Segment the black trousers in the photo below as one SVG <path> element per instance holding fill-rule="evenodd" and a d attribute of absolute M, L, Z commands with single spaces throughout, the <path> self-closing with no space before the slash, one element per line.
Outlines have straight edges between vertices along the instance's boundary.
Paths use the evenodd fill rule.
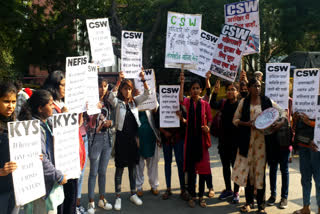
<path fill-rule="evenodd" d="M 212 175 L 210 174 L 200 174 L 199 177 L 199 191 L 198 195 L 199 197 L 203 197 L 205 188 L 205 183 L 207 183 L 207 185 L 208 189 L 209 189 L 213 188 L 212 179 Z"/>
<path fill-rule="evenodd" d="M 258 206 L 258 209 L 265 209 L 265 176 L 264 174 L 263 188 L 261 189 L 257 189 L 257 193 L 256 198 Z M 246 204 L 253 204 L 254 202 L 254 186 L 250 184 L 250 179 L 248 174 L 248 178 L 247 185 L 245 188 L 245 192 Z"/>
<path fill-rule="evenodd" d="M 58 207 L 58 214 L 72 214 L 76 213 L 76 205 L 77 193 L 77 189 L 78 179 L 69 179 L 67 183 L 63 185 L 64 193 L 65 197 L 64 202 L 60 205 Z"/>
<path fill-rule="evenodd" d="M 228 150 L 224 148 L 220 148 L 219 150 L 220 156 L 221 161 L 223 170 L 223 175 L 226 188 L 227 191 L 232 191 L 231 184 L 231 172 L 230 167 L 233 167 L 235 162 L 236 156 L 236 152 L 232 151 L 233 150 Z M 239 192 L 239 187 L 235 182 L 234 184 L 234 191 L 235 193 Z"/>

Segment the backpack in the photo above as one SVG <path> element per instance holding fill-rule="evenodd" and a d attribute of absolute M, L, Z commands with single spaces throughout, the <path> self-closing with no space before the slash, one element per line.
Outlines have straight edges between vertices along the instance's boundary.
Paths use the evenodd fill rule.
<path fill-rule="evenodd" d="M 210 130 L 211 130 L 211 134 L 215 137 L 219 137 L 222 130 L 222 123 L 221 119 L 222 115 L 222 111 L 226 102 L 226 99 L 223 99 L 221 103 L 220 109 L 217 112 L 213 119 L 212 124 Z"/>

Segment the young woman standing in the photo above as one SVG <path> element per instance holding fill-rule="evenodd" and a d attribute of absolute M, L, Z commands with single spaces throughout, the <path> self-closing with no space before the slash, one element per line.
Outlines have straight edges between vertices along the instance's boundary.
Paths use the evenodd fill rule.
<path fill-rule="evenodd" d="M 15 116 L 14 112 L 16 104 L 17 91 L 15 87 L 12 83 L 5 82 L 1 82 L 0 85 L 0 201 L 1 207 L 0 214 L 11 214 L 12 210 L 14 209 L 15 203 L 14 193 L 12 179 L 12 173 L 17 167 L 15 162 L 10 161 L 9 151 L 9 147 L 8 132 L 7 123 L 15 120 Z"/>
<path fill-rule="evenodd" d="M 148 98 L 150 91 L 149 86 L 148 86 L 144 77 L 144 73 L 143 70 L 140 74 L 141 81 L 144 82 L 144 93 L 135 97 L 134 98 L 132 92 L 134 88 L 132 82 L 129 80 L 124 79 L 123 71 L 119 73 L 119 78 L 116 85 L 110 94 L 108 99 L 116 111 L 116 117 L 115 126 L 116 130 L 115 153 L 115 163 L 116 167 L 115 180 L 115 185 L 116 199 L 114 207 L 115 210 L 121 210 L 121 197 L 120 199 L 122 176 L 124 168 L 128 166 L 131 195 L 130 200 L 137 205 L 142 205 L 142 201 L 136 194 L 136 166 L 139 161 L 138 146 L 137 142 L 138 132 L 138 128 L 141 124 L 139 118 L 138 110 L 137 106 Z"/>
<path fill-rule="evenodd" d="M 184 73 L 180 72 L 180 88 L 179 97 L 180 103 L 186 107 L 187 111 L 187 125 L 184 150 L 184 168 L 187 173 L 188 187 L 188 191 L 191 197 L 188 203 L 191 208 L 195 207 L 195 202 L 196 194 L 195 190 L 196 174 L 199 174 L 199 203 L 201 207 L 206 207 L 206 203 L 203 198 L 205 181 L 209 185 L 209 189 L 212 189 L 212 179 L 210 163 L 210 158 L 208 149 L 211 145 L 210 132 L 210 128 L 212 120 L 211 112 L 209 104 L 200 97 L 202 90 L 200 81 L 192 81 L 190 89 L 190 98 L 183 98 L 184 88 Z"/>

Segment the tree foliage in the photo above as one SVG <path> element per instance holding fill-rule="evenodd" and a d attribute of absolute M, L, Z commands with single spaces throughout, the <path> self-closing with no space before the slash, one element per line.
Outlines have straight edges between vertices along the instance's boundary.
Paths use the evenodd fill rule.
<path fill-rule="evenodd" d="M 31 0 L 10 0 L 0 2 L 0 74 L 14 70 L 17 75 L 27 72 L 30 64 L 39 66 L 50 71 L 58 68 L 63 70 L 66 57 L 85 54 L 89 49 L 89 44 L 86 31 L 86 19 L 109 17 L 112 35 L 119 41 L 114 44 L 114 53 L 120 57 L 121 30 L 127 30 L 140 31 L 144 32 L 143 65 L 147 68 L 154 67 L 161 77 L 168 76 L 175 77 L 174 72 L 164 72 L 164 66 L 165 44 L 167 20 L 167 11 L 202 14 L 202 29 L 219 36 L 224 19 L 224 4 L 239 1 L 237 0 L 156 0 L 75 0 L 71 1 L 63 0 L 47 0 L 42 4 L 36 4 Z M 251 72 L 258 69 L 264 70 L 264 66 L 272 57 L 287 54 L 297 50 L 312 51 L 320 50 L 320 26 L 317 22 L 320 18 L 320 1 L 308 0 L 303 1 L 295 0 L 260 0 L 261 49 L 261 53 L 244 57 L 245 63 Z"/>

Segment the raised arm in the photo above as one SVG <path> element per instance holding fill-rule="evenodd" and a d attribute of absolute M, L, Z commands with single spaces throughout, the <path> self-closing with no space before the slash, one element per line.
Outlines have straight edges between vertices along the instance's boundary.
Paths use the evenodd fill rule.
<path fill-rule="evenodd" d="M 180 85 L 179 98 L 179 102 L 182 103 L 183 103 L 184 86 L 184 82 L 185 78 L 184 75 L 183 68 L 181 69 L 180 78 Z"/>
<path fill-rule="evenodd" d="M 144 90 L 143 94 L 139 95 L 134 98 L 137 105 L 141 104 L 143 102 L 148 99 L 148 97 L 151 93 L 150 89 L 145 79 L 145 74 L 143 70 L 142 70 L 140 74 L 139 75 L 144 85 Z"/>
<path fill-rule="evenodd" d="M 118 89 L 121 83 L 124 78 L 123 70 L 119 72 L 119 77 L 117 82 L 116 84 L 110 93 L 109 92 L 108 100 L 113 107 L 115 107 L 116 106 L 118 101 L 117 96 Z"/>

